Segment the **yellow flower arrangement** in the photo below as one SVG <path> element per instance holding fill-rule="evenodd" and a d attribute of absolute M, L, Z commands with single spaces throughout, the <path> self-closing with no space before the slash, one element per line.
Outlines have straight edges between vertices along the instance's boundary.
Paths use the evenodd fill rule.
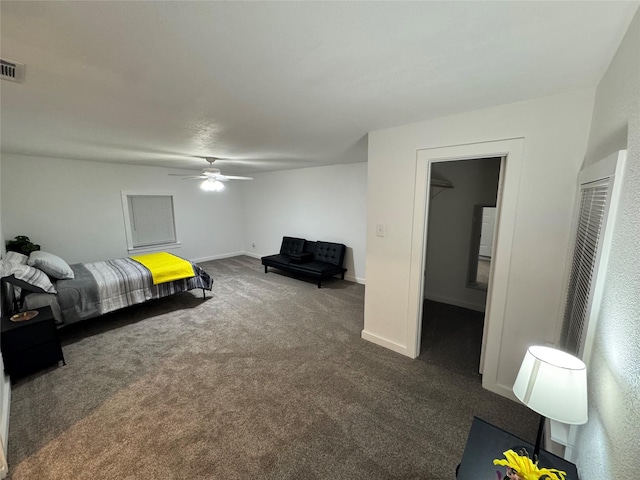
<path fill-rule="evenodd" d="M 506 459 L 493 459 L 494 465 L 498 465 L 505 466 L 509 469 L 514 470 L 518 480 L 539 480 L 542 476 L 552 480 L 565 480 L 566 472 L 555 469 L 546 469 L 548 468 L 539 469 L 536 462 L 534 464 L 528 456 L 520 455 L 512 450 L 509 450 L 503 453 Z"/>

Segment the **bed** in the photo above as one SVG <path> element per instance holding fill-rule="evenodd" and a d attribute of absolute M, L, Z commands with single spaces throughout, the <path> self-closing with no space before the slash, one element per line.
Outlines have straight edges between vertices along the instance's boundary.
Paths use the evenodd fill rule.
<path fill-rule="evenodd" d="M 122 258 L 97 262 L 68 265 L 60 258 L 44 252 L 47 262 L 37 262 L 43 256 L 34 252 L 28 257 L 19 254 L 11 255 L 3 260 L 3 280 L 26 291 L 22 291 L 20 311 L 50 306 L 58 325 L 64 326 L 95 317 L 133 305 L 195 289 L 202 289 L 205 297 L 205 290 L 212 290 L 213 279 L 196 263 L 176 257 L 181 261 L 191 267 L 189 277 L 157 282 L 151 270 L 134 258 Z"/>

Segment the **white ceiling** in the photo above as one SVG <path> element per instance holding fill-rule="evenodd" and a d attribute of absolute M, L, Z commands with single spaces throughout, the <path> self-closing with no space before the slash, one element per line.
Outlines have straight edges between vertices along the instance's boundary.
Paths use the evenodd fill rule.
<path fill-rule="evenodd" d="M 207 165 L 195 155 L 235 158 L 220 165 L 228 174 L 366 161 L 366 136 L 369 131 L 457 113 L 597 85 L 636 10 L 638 2 L 190 2 L 179 1 L 111 2 L 1 2 L 1 57 L 27 64 L 25 83 L 0 82 L 2 152 L 56 157 L 198 169 Z"/>

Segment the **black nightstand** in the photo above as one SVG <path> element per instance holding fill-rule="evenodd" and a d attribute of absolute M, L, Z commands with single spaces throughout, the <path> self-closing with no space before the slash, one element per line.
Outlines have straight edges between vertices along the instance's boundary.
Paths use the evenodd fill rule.
<path fill-rule="evenodd" d="M 534 450 L 533 445 L 479 418 L 474 417 L 461 462 L 456 473 L 456 480 L 497 479 L 496 471 L 500 471 L 503 476 L 506 472 L 505 467 L 493 465 L 493 459 L 503 459 L 503 452 L 511 449 L 518 453 L 523 448 L 531 455 Z M 555 468 L 566 472 L 566 480 L 579 480 L 576 465 L 545 450 L 541 450 L 540 468 Z M 508 480 L 505 475 L 504 479 Z"/>
<path fill-rule="evenodd" d="M 0 341 L 5 372 L 10 375 L 12 381 L 61 361 L 66 366 L 53 315 L 50 306 L 38 309 L 39 314 L 30 320 L 14 322 L 3 316 L 1 323 L 1 332 Z"/>

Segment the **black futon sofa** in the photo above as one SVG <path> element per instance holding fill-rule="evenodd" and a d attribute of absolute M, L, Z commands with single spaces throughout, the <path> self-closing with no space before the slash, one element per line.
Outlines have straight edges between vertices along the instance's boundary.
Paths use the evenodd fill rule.
<path fill-rule="evenodd" d="M 344 244 L 319 241 L 309 241 L 305 239 L 285 236 L 282 241 L 280 253 L 260 258 L 265 268 L 265 273 L 269 272 L 268 267 L 274 268 L 291 273 L 295 277 L 309 277 L 317 280 L 318 288 L 321 288 L 321 281 L 339 274 L 343 280 L 346 270 L 343 265 L 346 248 Z"/>

